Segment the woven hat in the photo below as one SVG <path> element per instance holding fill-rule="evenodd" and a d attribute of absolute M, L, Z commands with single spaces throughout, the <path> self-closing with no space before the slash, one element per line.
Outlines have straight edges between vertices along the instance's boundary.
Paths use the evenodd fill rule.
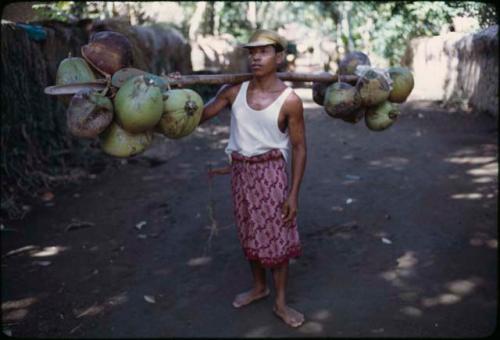
<path fill-rule="evenodd" d="M 254 32 L 250 38 L 248 43 L 241 46 L 241 47 L 246 48 L 263 46 L 272 45 L 277 45 L 281 46 L 285 51 L 287 47 L 287 43 L 286 39 L 275 32 L 270 30 L 261 29 Z"/>

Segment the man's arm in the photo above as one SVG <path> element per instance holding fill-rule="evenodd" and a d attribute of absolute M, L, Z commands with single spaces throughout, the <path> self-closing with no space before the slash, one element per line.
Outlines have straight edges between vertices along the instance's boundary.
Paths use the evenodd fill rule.
<path fill-rule="evenodd" d="M 286 101 L 284 109 L 287 114 L 289 135 L 292 148 L 292 171 L 291 188 L 287 199 L 283 207 L 283 214 L 286 222 L 291 221 L 296 215 L 298 207 L 298 198 L 300 186 L 305 169 L 306 161 L 306 150 L 305 127 L 303 113 L 303 105 L 301 100 L 295 93 Z"/>
<path fill-rule="evenodd" d="M 236 86 L 232 86 L 227 84 L 221 87 L 215 96 L 206 103 L 204 107 L 201 119 L 199 125 L 200 125 L 205 121 L 210 119 L 219 114 L 221 110 L 227 106 L 231 105 L 232 99 Z"/>

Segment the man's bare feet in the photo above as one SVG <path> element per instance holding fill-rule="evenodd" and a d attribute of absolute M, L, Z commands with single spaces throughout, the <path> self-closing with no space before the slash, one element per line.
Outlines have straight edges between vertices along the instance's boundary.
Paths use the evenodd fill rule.
<path fill-rule="evenodd" d="M 265 297 L 269 295 L 270 294 L 270 290 L 266 287 L 263 291 L 261 290 L 256 290 L 255 288 L 251 290 L 243 293 L 238 294 L 235 298 L 233 302 L 233 306 L 236 308 L 239 308 L 249 304 L 252 302 Z"/>
<path fill-rule="evenodd" d="M 274 304 L 273 309 L 274 313 L 279 317 L 287 324 L 292 327 L 298 327 L 302 325 L 304 321 L 304 315 L 295 310 L 285 305 L 284 307 L 279 308 L 275 305 Z"/>

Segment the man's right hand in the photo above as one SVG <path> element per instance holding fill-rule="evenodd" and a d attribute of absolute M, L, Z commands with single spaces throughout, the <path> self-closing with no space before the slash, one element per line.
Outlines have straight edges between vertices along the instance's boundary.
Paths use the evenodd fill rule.
<path fill-rule="evenodd" d="M 181 79 L 182 77 L 181 73 L 177 71 L 176 71 L 172 73 L 170 73 L 166 76 L 169 78 L 173 78 L 175 80 Z M 176 85 L 177 87 L 181 88 L 182 86 L 183 85 L 180 84 Z"/>

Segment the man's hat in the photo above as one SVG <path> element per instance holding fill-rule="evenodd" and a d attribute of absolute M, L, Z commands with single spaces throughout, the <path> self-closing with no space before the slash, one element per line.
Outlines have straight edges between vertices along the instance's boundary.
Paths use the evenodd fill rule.
<path fill-rule="evenodd" d="M 241 46 L 241 47 L 246 48 L 262 46 L 271 45 L 277 45 L 281 46 L 285 51 L 287 47 L 287 43 L 286 39 L 275 32 L 270 30 L 261 29 L 254 32 L 250 38 L 248 43 Z"/>

